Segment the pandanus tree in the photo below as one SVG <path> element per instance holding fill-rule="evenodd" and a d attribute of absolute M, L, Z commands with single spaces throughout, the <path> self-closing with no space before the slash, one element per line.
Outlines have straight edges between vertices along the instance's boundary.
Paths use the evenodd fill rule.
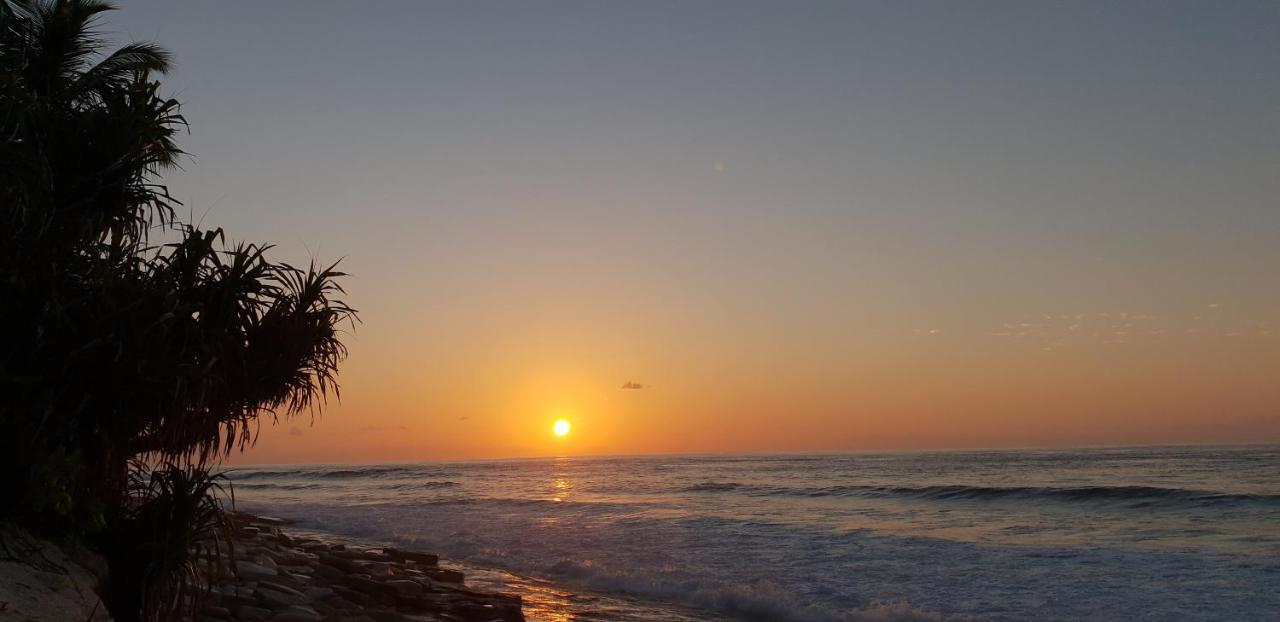
<path fill-rule="evenodd" d="M 125 517 L 138 516 L 149 497 L 139 491 L 197 490 L 203 495 L 210 487 L 192 483 L 227 454 L 253 442 L 260 419 L 312 414 L 337 390 L 336 372 L 347 351 L 340 340 L 343 326 L 356 320 L 354 311 L 343 303 L 336 266 L 300 268 L 271 260 L 268 245 L 229 244 L 221 230 L 203 230 L 176 219 L 175 201 L 158 179 L 183 156 L 175 140 L 186 124 L 176 101 L 161 96 L 156 78 L 171 67 L 168 52 L 151 44 L 135 43 L 107 52 L 96 22 L 112 6 L 97 0 L 0 0 L 0 515 L 82 535 L 106 531 Z M 159 464 L 184 486 L 154 485 Z M 118 620 L 134 617 L 134 613 L 113 611 Z"/>

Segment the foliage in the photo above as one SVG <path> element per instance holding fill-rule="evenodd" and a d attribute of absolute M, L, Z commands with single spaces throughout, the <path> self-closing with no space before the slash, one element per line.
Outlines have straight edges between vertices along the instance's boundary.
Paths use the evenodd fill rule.
<path fill-rule="evenodd" d="M 182 613 L 192 615 L 198 603 L 202 578 L 217 575 L 224 547 L 231 546 L 231 522 L 222 511 L 220 476 L 212 476 L 204 469 L 168 464 L 155 468 L 135 463 L 131 474 L 130 507 L 111 518 L 111 523 L 98 536 L 98 544 L 109 560 L 111 572 L 104 594 L 104 600 L 119 622 L 134 620 L 172 620 Z"/>
<path fill-rule="evenodd" d="M 183 157 L 175 140 L 186 124 L 177 101 L 161 97 L 155 76 L 170 69 L 170 54 L 153 44 L 133 43 L 109 52 L 95 23 L 112 6 L 99 0 L 0 0 L 0 516 L 113 542 L 149 534 L 135 525 L 176 527 L 197 508 L 193 496 L 213 490 L 201 479 L 222 456 L 253 443 L 261 415 L 277 418 L 315 412 L 330 394 L 337 395 L 336 372 L 346 354 L 340 325 L 356 321 L 354 311 L 343 303 L 336 265 L 300 268 L 271 260 L 267 244 L 228 244 L 221 229 L 203 230 L 176 219 L 175 201 L 157 179 Z M 169 585 L 180 554 L 157 550 L 158 565 L 133 575 Z M 189 542 L 175 533 L 158 532 L 163 543 Z M 136 470 L 139 463 L 168 465 L 146 473 Z"/>

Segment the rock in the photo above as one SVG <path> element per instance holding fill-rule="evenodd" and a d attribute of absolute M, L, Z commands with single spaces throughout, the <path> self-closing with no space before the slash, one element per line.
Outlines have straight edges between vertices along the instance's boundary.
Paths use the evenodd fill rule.
<path fill-rule="evenodd" d="M 374 612 L 369 612 L 377 622 L 411 622 L 416 619 L 409 616 L 395 611 L 372 611 Z"/>
<path fill-rule="evenodd" d="M 273 527 L 257 525 L 257 536 L 244 536 L 235 548 L 242 561 L 235 563 L 236 576 L 216 579 L 212 604 L 222 606 L 224 611 L 212 609 L 198 617 L 200 622 L 523 622 L 520 598 L 474 591 L 465 588 L 463 572 L 438 567 L 437 555 L 389 548 L 381 549 L 353 548 L 290 536 Z M 228 608 L 237 615 L 220 617 Z"/>
<path fill-rule="evenodd" d="M 300 605 L 310 601 L 301 594 L 292 590 L 288 593 L 265 586 L 260 586 L 257 591 L 259 596 L 265 604 L 273 608 L 282 608 L 294 605 Z"/>
<path fill-rule="evenodd" d="M 464 574 L 460 571 L 437 568 L 424 569 L 424 574 L 434 580 L 449 583 L 462 583 L 464 580 Z"/>
<path fill-rule="evenodd" d="M 218 619 L 226 619 L 230 618 L 231 614 L 230 610 L 226 607 L 213 605 L 207 605 L 201 609 L 201 614 L 209 618 Z"/>
<path fill-rule="evenodd" d="M 395 567 L 392 563 L 386 562 L 368 562 L 362 564 L 363 571 L 375 577 L 384 577 L 393 575 L 393 570 Z"/>
<path fill-rule="evenodd" d="M 438 564 L 438 556 L 434 554 L 418 552 L 406 551 L 393 548 L 383 549 L 393 560 L 401 562 L 410 561 L 420 564 L 430 566 L 434 566 Z"/>
<path fill-rule="evenodd" d="M 243 578 L 273 578 L 277 576 L 276 570 L 249 561 L 239 560 L 235 562 L 236 574 Z"/>
<path fill-rule="evenodd" d="M 377 561 L 392 561 L 391 556 L 379 550 L 367 550 L 351 549 L 353 550 L 337 549 L 336 547 L 331 549 L 330 554 L 336 556 L 354 560 Z"/>
<path fill-rule="evenodd" d="M 253 622 L 267 619 L 272 613 L 270 610 L 258 607 L 248 606 L 241 606 L 236 609 L 236 618 L 241 621 Z"/>
<path fill-rule="evenodd" d="M 236 608 L 240 606 L 255 606 L 259 603 L 258 598 L 251 593 L 247 596 L 243 596 L 235 591 L 234 588 L 228 593 L 223 593 L 218 596 L 218 601 L 219 605 L 229 608 Z"/>
<path fill-rule="evenodd" d="M 398 593 L 397 589 L 382 582 L 353 575 L 348 575 L 344 581 L 347 586 L 355 590 L 374 597 L 390 598 L 394 598 Z"/>
<path fill-rule="evenodd" d="M 482 603 L 471 601 L 462 601 L 451 606 L 449 613 L 469 622 L 476 622 L 498 620 L 514 622 L 523 622 L 523 617 L 519 608 L 511 609 L 507 607 L 502 607 L 489 603 Z"/>
<path fill-rule="evenodd" d="M 325 565 L 330 566 L 349 574 L 359 572 L 362 570 L 360 565 L 351 559 L 341 556 L 321 553 L 318 558 L 319 563 Z"/>
<path fill-rule="evenodd" d="M 352 610 L 359 610 L 363 608 L 361 606 L 342 597 L 336 595 L 325 600 L 325 605 L 337 611 L 349 612 Z"/>
<path fill-rule="evenodd" d="M 287 581 L 296 587 L 300 589 L 313 582 L 313 576 L 306 574 L 296 574 L 287 572 L 283 572 L 279 578 Z"/>
<path fill-rule="evenodd" d="M 260 582 L 270 586 L 283 586 L 299 592 L 306 587 L 306 583 L 298 580 L 295 576 L 285 573 L 269 578 L 263 578 Z"/>
<path fill-rule="evenodd" d="M 323 617 L 313 609 L 306 607 L 294 606 L 282 611 L 277 612 L 271 619 L 272 622 L 319 622 Z"/>
<path fill-rule="evenodd" d="M 300 598 L 304 597 L 303 593 L 292 587 L 275 581 L 265 581 L 260 582 L 260 588 L 268 588 L 282 593 Z"/>
<path fill-rule="evenodd" d="M 282 612 L 276 614 L 271 618 L 271 622 L 320 622 L 323 618 L 318 614 L 312 615 L 308 615 L 292 612 Z"/>
<path fill-rule="evenodd" d="M 273 559 L 280 565 L 308 565 L 316 559 L 317 556 L 291 550 L 276 552 L 272 555 Z"/>
<path fill-rule="evenodd" d="M 333 566 L 325 564 L 319 564 L 314 568 L 315 576 L 331 580 L 337 580 L 347 576 L 345 572 Z"/>
<path fill-rule="evenodd" d="M 357 590 L 344 586 L 333 586 L 335 592 L 345 599 L 361 606 L 366 606 L 374 604 L 377 600 L 375 598 Z"/>
<path fill-rule="evenodd" d="M 402 579 L 385 581 L 384 585 L 389 586 L 395 589 L 397 596 L 413 596 L 423 592 L 423 586 L 415 581 Z"/>
<path fill-rule="evenodd" d="M 98 580 L 85 564 L 78 563 L 61 548 L 51 542 L 37 538 L 21 528 L 5 523 L 0 523 L 0 579 L 0 620 L 11 620 L 27 622 L 52 622 L 66 620 L 81 622 L 110 620 L 95 592 Z"/>

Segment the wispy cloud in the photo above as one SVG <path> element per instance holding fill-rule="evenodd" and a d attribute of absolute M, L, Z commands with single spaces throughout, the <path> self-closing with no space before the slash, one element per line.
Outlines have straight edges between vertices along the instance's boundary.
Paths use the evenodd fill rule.
<path fill-rule="evenodd" d="M 630 381 L 624 383 L 618 388 L 625 390 L 635 390 L 644 389 L 646 385 Z"/>
<path fill-rule="evenodd" d="M 1002 323 L 999 328 L 989 331 L 988 335 L 996 337 L 1041 341 L 1047 350 L 1074 343 L 1094 342 L 1108 345 L 1131 344 L 1141 341 L 1166 341 L 1180 335 L 1190 338 L 1212 335 L 1228 338 L 1270 337 L 1277 328 L 1271 323 L 1263 320 L 1234 317 L 1222 303 L 1210 303 L 1209 313 L 1184 316 L 1122 311 L 1079 313 L 1044 314 L 1040 317 Z"/>
<path fill-rule="evenodd" d="M 291 427 L 288 433 L 291 436 L 301 436 L 305 433 L 301 428 L 295 427 Z"/>

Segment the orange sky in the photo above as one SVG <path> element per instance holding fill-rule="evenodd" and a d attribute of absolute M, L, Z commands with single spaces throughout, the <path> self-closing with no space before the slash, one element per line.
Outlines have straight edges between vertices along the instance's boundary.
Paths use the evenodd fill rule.
<path fill-rule="evenodd" d="M 1164 319 L 1126 313 L 999 323 L 983 333 L 954 334 L 961 328 L 867 329 L 865 334 L 836 335 L 820 323 L 752 343 L 737 342 L 736 328 L 680 326 L 678 316 L 653 325 L 630 323 L 632 338 L 580 315 L 573 323 L 537 322 L 520 313 L 502 313 L 482 330 L 442 325 L 438 335 L 400 336 L 362 328 L 344 376 L 344 399 L 310 427 L 305 420 L 266 429 L 258 446 L 238 462 L 390 461 L 562 454 L 903 449 L 1007 446 L 1276 441 L 1280 436 L 1275 406 L 1280 400 L 1275 353 L 1279 336 L 1272 328 L 1246 333 L 1221 305 L 1195 316 Z M 571 420 L 575 428 L 567 439 L 554 438 L 550 428 L 557 416 Z M 620 388 L 627 381 L 645 385 L 637 390 Z"/>
<path fill-rule="evenodd" d="M 133 0 L 109 22 L 122 39 L 153 39 L 173 49 L 177 68 L 164 83 L 184 104 L 190 160 L 164 180 L 197 222 L 225 227 L 231 239 L 275 243 L 275 257 L 297 264 L 345 257 L 350 304 L 363 312 L 342 373 L 343 396 L 312 426 L 304 419 L 264 428 L 260 443 L 241 462 L 393 461 L 563 454 L 909 449 L 999 446 L 1280 441 L 1280 80 L 1274 4 L 880 3 L 588 3 L 400 3 L 394 10 L 370 11 L 361 3 L 179 3 Z M 553 439 L 550 422 L 562 415 L 575 423 L 568 439 Z"/>

